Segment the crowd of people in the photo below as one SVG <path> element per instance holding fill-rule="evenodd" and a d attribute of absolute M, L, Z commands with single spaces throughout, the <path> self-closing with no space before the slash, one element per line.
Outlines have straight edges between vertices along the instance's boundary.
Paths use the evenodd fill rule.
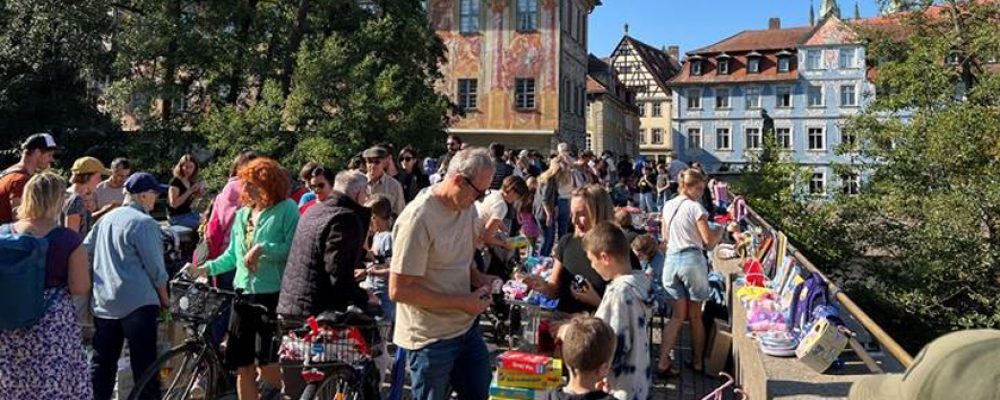
<path fill-rule="evenodd" d="M 327 310 L 377 307 L 382 317 L 394 322 L 392 342 L 404 351 L 414 399 L 448 399 L 454 391 L 462 399 L 487 399 L 491 372 L 490 356 L 477 324 L 478 316 L 493 304 L 490 293 L 497 280 L 518 279 L 537 292 L 558 300 L 558 311 L 578 316 L 553 333 L 561 339 L 572 381 L 555 398 L 580 398 L 596 386 L 618 399 L 649 398 L 652 374 L 677 375 L 669 352 L 685 320 L 700 321 L 701 303 L 706 300 L 708 267 L 705 252 L 721 240 L 725 232 L 710 218 L 728 202 L 725 184 L 711 182 L 701 168 L 681 162 L 655 163 L 588 151 L 575 152 L 563 142 L 548 156 L 530 149 L 512 152 L 496 142 L 487 148 L 467 147 L 458 136 L 447 137 L 447 152 L 439 158 L 421 158 L 416 149 L 384 143 L 365 150 L 341 172 L 311 161 L 294 174 L 273 159 L 245 151 L 232 161 L 229 179 L 206 208 L 200 210 L 196 201 L 210 192 L 199 176 L 200 162 L 190 154 L 179 158 L 165 186 L 153 174 L 134 170 L 129 159 L 115 158 L 107 169 L 97 158 L 84 157 L 74 161 L 69 181 L 49 171 L 57 145 L 49 134 L 34 134 L 22 143 L 21 161 L 0 174 L 0 243 L 26 236 L 47 240 L 44 316 L 21 328 L 0 330 L 0 369 L 0 389 L 19 398 L 111 398 L 117 363 L 126 342 L 134 376 L 140 376 L 157 357 L 157 320 L 169 303 L 160 224 L 149 213 L 166 193 L 167 223 L 199 231 L 204 245 L 194 256 L 192 273 L 209 277 L 217 287 L 241 289 L 257 307 L 235 307 L 215 325 L 218 342 L 226 341 L 226 365 L 236 373 L 239 399 L 271 398 L 287 388 L 277 361 L 275 320 L 299 321 Z M 526 256 L 554 257 L 553 274 L 547 279 L 505 269 L 509 259 Z M 671 317 L 659 357 L 651 354 L 646 328 L 654 312 Z M 662 212 L 662 238 L 632 225 L 631 214 Z M 700 323 L 691 323 L 695 355 L 689 367 L 701 371 L 705 335 Z M 92 358 L 85 360 L 81 326 L 84 312 L 93 315 Z M 530 247 L 519 251 L 510 238 L 524 236 Z M 155 399 L 157 387 L 143 394 Z"/>

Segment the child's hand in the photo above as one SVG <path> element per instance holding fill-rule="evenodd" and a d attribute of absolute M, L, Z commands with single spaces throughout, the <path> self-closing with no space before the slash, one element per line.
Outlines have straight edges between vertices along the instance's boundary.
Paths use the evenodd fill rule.
<path fill-rule="evenodd" d="M 611 389 L 611 387 L 607 380 L 607 378 L 606 377 L 595 383 L 594 389 L 605 393 L 610 393 Z"/>

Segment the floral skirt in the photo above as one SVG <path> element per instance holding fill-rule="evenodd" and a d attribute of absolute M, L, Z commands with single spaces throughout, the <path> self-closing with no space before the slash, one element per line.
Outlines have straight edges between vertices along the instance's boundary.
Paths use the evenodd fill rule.
<path fill-rule="evenodd" d="M 92 399 L 93 395 L 89 367 L 82 346 L 81 332 L 72 298 L 64 288 L 51 288 L 45 290 L 45 298 L 51 302 L 44 316 L 34 325 L 28 328 L 9 331 L 0 331 L 0 399 Z"/>

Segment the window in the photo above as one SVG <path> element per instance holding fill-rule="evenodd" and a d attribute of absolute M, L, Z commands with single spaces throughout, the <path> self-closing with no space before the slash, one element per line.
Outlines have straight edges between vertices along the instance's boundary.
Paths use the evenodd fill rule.
<path fill-rule="evenodd" d="M 642 102 L 640 102 L 637 104 L 638 106 L 639 113 L 639 117 L 645 117 L 646 115 L 646 103 Z"/>
<path fill-rule="evenodd" d="M 816 195 L 821 195 L 825 194 L 825 182 L 826 184 L 825 174 L 822 172 L 814 172 L 810 180 L 809 185 L 809 193 Z"/>
<path fill-rule="evenodd" d="M 847 195 L 856 195 L 860 193 L 860 178 L 858 174 L 854 173 L 848 173 L 841 177 L 843 184 L 843 193 Z"/>
<path fill-rule="evenodd" d="M 687 149 L 697 149 L 702 148 L 702 143 L 701 128 L 688 128 L 688 138 Z"/>
<path fill-rule="evenodd" d="M 721 74 L 726 75 L 724 74 L 729 74 L 729 63 L 728 59 L 720 59 L 718 62 L 718 73 Z"/>
<path fill-rule="evenodd" d="M 749 150 L 757 150 L 761 148 L 761 137 L 760 128 L 746 128 L 746 148 Z"/>
<path fill-rule="evenodd" d="M 717 128 L 716 133 L 716 146 L 718 150 L 731 150 L 731 137 L 729 128 Z"/>
<path fill-rule="evenodd" d="M 730 89 L 726 88 L 717 88 L 715 91 L 715 105 L 716 109 L 726 109 L 730 108 Z"/>
<path fill-rule="evenodd" d="M 819 150 L 825 150 L 825 137 L 823 128 L 815 127 L 811 127 L 807 129 L 808 135 L 808 150 L 814 151 Z"/>
<path fill-rule="evenodd" d="M 778 62 L 777 64 L 778 72 L 789 72 L 790 70 L 791 57 L 787 56 L 788 55 L 778 56 Z"/>
<path fill-rule="evenodd" d="M 812 70 L 818 70 L 823 69 L 822 60 L 822 50 L 806 50 L 806 57 L 807 69 Z"/>
<path fill-rule="evenodd" d="M 792 150 L 792 140 L 791 129 L 786 127 L 787 128 L 776 128 L 776 140 L 777 144 L 781 149 L 786 150 Z"/>
<path fill-rule="evenodd" d="M 478 33 L 480 28 L 480 0 L 460 0 L 459 10 L 460 16 L 460 33 Z"/>
<path fill-rule="evenodd" d="M 516 78 L 515 83 L 515 107 L 519 109 L 535 109 L 535 78 Z"/>
<path fill-rule="evenodd" d="M 746 89 L 745 98 L 746 105 L 746 109 L 753 109 L 761 107 L 760 96 L 761 89 L 758 87 L 751 87 Z"/>
<path fill-rule="evenodd" d="M 618 67 L 618 71 L 620 75 L 627 75 L 631 73 L 632 69 L 630 65 L 622 65 Z"/>
<path fill-rule="evenodd" d="M 855 58 L 856 51 L 852 48 L 847 49 L 839 49 L 839 65 L 841 69 L 852 69 L 856 67 L 856 56 Z"/>
<path fill-rule="evenodd" d="M 640 129 L 639 132 L 639 140 L 640 144 L 644 145 L 647 143 L 646 136 L 646 130 L 644 129 Z"/>
<path fill-rule="evenodd" d="M 701 103 L 700 105 L 701 97 L 701 91 L 698 89 L 689 89 L 688 92 L 687 101 L 688 109 L 701 109 Z"/>
<path fill-rule="evenodd" d="M 857 106 L 856 86 L 852 85 L 842 85 L 840 89 L 841 91 L 840 101 L 840 105 L 846 107 L 853 106 Z"/>
<path fill-rule="evenodd" d="M 760 57 L 753 56 L 748 58 L 747 67 L 747 73 L 760 73 L 760 65 L 761 61 Z"/>
<path fill-rule="evenodd" d="M 472 110 L 477 108 L 477 79 L 458 79 L 458 106 L 464 110 Z"/>
<path fill-rule="evenodd" d="M 841 130 L 841 137 L 840 142 L 842 146 L 849 150 L 856 150 L 857 144 L 856 136 L 848 130 L 849 131 L 845 131 L 842 127 Z"/>
<path fill-rule="evenodd" d="M 664 143 L 663 142 L 663 129 L 659 128 L 654 128 L 651 130 L 652 136 L 652 144 L 656 144 L 656 145 Z"/>
<path fill-rule="evenodd" d="M 808 107 L 822 107 L 824 102 L 823 101 L 823 93 L 822 86 L 814 85 L 810 85 L 807 90 L 808 98 Z"/>
<path fill-rule="evenodd" d="M 538 0 L 517 0 L 517 21 L 518 31 L 525 32 L 535 31 L 537 28 L 538 4 Z"/>
<path fill-rule="evenodd" d="M 783 87 L 776 87 L 776 106 L 779 108 L 788 108 L 792 107 L 792 88 L 787 86 Z"/>
<path fill-rule="evenodd" d="M 652 117 L 661 117 L 662 115 L 662 102 L 656 102 L 652 103 L 652 109 L 651 111 Z"/>
<path fill-rule="evenodd" d="M 695 76 L 699 76 L 702 75 L 702 62 L 699 60 L 693 60 L 691 64 L 691 74 Z"/>

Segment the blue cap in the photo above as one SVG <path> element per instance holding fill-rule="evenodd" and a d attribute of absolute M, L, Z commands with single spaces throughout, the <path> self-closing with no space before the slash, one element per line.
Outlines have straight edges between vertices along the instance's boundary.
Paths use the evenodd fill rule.
<path fill-rule="evenodd" d="M 161 185 L 157 179 L 152 175 L 146 172 L 137 172 L 128 177 L 124 185 L 127 192 L 130 193 L 135 194 L 153 191 L 160 193 L 165 192 L 165 187 Z"/>

